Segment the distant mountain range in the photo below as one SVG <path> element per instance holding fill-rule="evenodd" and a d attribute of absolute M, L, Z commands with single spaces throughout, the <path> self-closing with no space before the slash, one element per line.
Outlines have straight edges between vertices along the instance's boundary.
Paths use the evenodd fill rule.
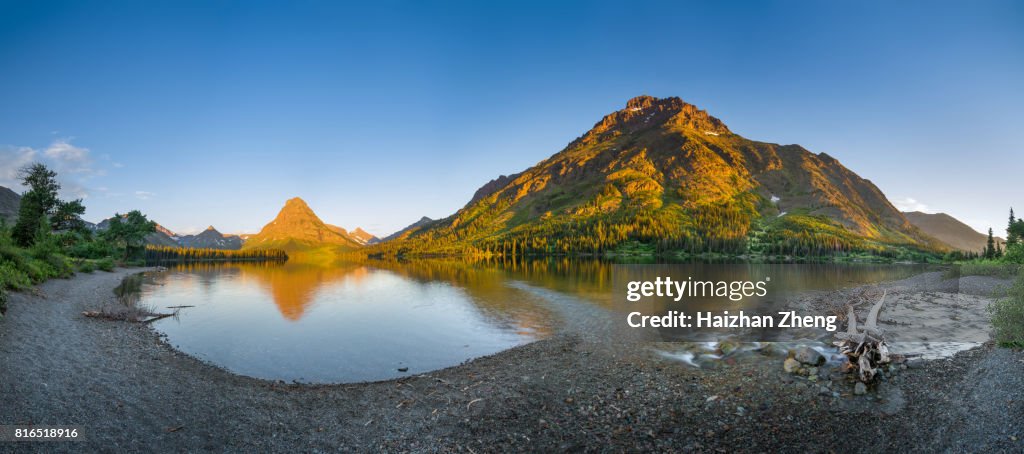
<path fill-rule="evenodd" d="M 451 216 L 436 221 L 425 217 L 382 240 L 358 227 L 352 231 L 323 222 L 300 197 L 288 200 L 275 218 L 256 234 L 224 235 L 212 227 L 196 235 L 178 235 L 162 227 L 146 238 L 150 244 L 217 249 L 279 248 L 290 252 L 320 249 L 349 250 L 366 247 L 372 253 L 450 253 L 483 252 L 512 253 L 602 253 L 634 240 L 665 250 L 767 254 L 813 254 L 832 251 L 950 250 L 980 251 L 987 237 L 945 214 L 900 213 L 874 184 L 853 172 L 828 154 L 811 152 L 798 145 L 781 145 L 750 140 L 732 132 L 722 121 L 682 99 L 641 96 L 629 100 L 623 109 L 610 113 L 556 154 L 525 170 L 492 179 L 477 190 L 466 205 Z M 18 194 L 0 187 L 0 215 L 8 219 L 17 212 Z"/>
<path fill-rule="evenodd" d="M 234 250 L 241 249 L 243 242 L 241 238 L 237 235 L 223 234 L 216 230 L 213 226 L 210 226 L 199 234 L 182 236 L 178 238 L 178 243 L 183 247 L 206 249 L 219 249 Z"/>
<path fill-rule="evenodd" d="M 744 251 L 752 236 L 765 251 L 807 253 L 817 250 L 878 250 L 905 246 L 934 250 L 946 248 L 909 222 L 874 184 L 851 171 L 826 153 L 813 153 L 798 145 L 780 145 L 754 141 L 735 134 L 720 120 L 681 99 L 641 96 L 628 101 L 624 109 L 609 114 L 563 150 L 525 171 L 496 178 L 481 187 L 464 207 L 451 216 L 389 238 L 403 240 L 402 249 L 423 253 L 475 250 L 521 253 L 601 252 L 633 239 L 671 249 L 735 252 Z"/>
<path fill-rule="evenodd" d="M 181 247 L 207 249 L 215 249 L 236 250 L 241 248 L 242 240 L 238 235 L 222 234 L 212 226 L 197 235 L 179 235 L 157 223 L 155 232 L 146 235 L 145 240 L 146 244 L 171 247 Z M 100 231 L 108 229 L 112 218 L 108 218 L 93 226 L 93 230 Z"/>
<path fill-rule="evenodd" d="M 914 225 L 922 231 L 954 249 L 972 252 L 982 252 L 987 244 L 987 235 L 976 231 L 967 225 L 947 214 L 943 213 L 932 214 L 914 211 L 916 212 L 903 212 L 904 216 Z M 1002 238 L 995 238 L 1001 244 L 1005 242 Z"/>

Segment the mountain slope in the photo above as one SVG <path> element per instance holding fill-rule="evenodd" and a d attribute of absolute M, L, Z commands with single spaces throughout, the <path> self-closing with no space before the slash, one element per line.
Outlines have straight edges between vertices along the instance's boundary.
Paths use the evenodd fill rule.
<path fill-rule="evenodd" d="M 216 230 L 213 226 L 210 226 L 199 234 L 182 236 L 178 238 L 178 243 L 183 247 L 205 249 L 239 250 L 242 246 L 242 239 L 236 235 L 225 235 Z"/>
<path fill-rule="evenodd" d="M 826 154 L 814 154 L 797 145 L 780 145 L 748 140 L 731 132 L 723 122 L 677 97 L 661 99 L 645 96 L 630 99 L 624 109 L 610 114 L 560 152 L 520 173 L 499 177 L 479 189 L 468 204 L 452 216 L 411 233 L 403 247 L 414 252 L 481 251 L 521 253 L 602 252 L 631 239 L 657 244 L 660 248 L 699 251 L 745 252 L 752 232 L 767 240 L 766 250 L 795 251 L 881 249 L 885 245 L 938 246 L 913 226 L 870 181 L 863 179 Z"/>
<path fill-rule="evenodd" d="M 379 238 L 365 231 L 359 227 L 355 229 L 348 234 L 351 238 L 363 245 L 374 244 L 381 241 Z"/>
<path fill-rule="evenodd" d="M 259 233 L 248 238 L 243 245 L 243 249 L 262 248 L 274 248 L 283 249 L 289 252 L 307 250 L 326 246 L 346 248 L 357 248 L 362 245 L 353 239 L 342 229 L 324 223 L 302 199 L 296 197 L 288 200 L 275 219 L 263 227 Z"/>
<path fill-rule="evenodd" d="M 14 191 L 8 188 L 0 186 L 0 218 L 6 221 L 9 225 L 13 225 L 17 218 L 20 206 L 20 202 L 21 196 Z"/>
<path fill-rule="evenodd" d="M 945 213 L 937 213 L 933 214 L 914 211 L 902 213 L 908 220 L 922 231 L 954 249 L 971 252 L 979 252 L 984 250 L 987 244 L 987 235 L 978 232 L 960 221 Z M 1003 242 L 1001 238 L 996 241 Z"/>
<path fill-rule="evenodd" d="M 429 225 L 435 221 L 425 216 L 412 224 L 382 239 L 381 241 L 385 242 L 397 239 L 403 239 L 412 232 L 420 228 Z"/>

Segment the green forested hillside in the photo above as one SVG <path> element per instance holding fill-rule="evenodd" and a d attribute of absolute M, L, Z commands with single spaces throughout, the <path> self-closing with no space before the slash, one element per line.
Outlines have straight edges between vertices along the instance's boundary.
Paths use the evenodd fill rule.
<path fill-rule="evenodd" d="M 629 100 L 626 108 L 608 115 L 562 151 L 520 173 L 490 181 L 475 194 L 470 203 L 450 217 L 418 227 L 398 239 L 367 248 L 369 254 L 468 254 L 604 253 L 613 251 L 628 241 L 639 241 L 661 251 L 742 253 L 816 254 L 855 250 L 882 253 L 895 248 L 936 249 L 943 247 L 911 225 L 871 182 L 858 176 L 829 155 L 812 153 L 797 145 L 779 145 L 749 140 L 731 132 L 720 120 L 677 98 L 660 99 L 644 96 Z"/>

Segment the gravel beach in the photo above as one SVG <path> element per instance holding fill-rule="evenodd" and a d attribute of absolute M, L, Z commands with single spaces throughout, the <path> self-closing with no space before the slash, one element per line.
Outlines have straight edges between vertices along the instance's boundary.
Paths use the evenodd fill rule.
<path fill-rule="evenodd" d="M 98 272 L 40 284 L 36 292 L 11 294 L 7 315 L 0 322 L 0 424 L 79 425 L 86 427 L 85 441 L 2 443 L 0 452 L 136 452 L 233 451 L 254 452 L 378 451 L 399 452 L 582 451 L 761 452 L 1024 452 L 1024 353 L 986 344 L 946 359 L 912 362 L 861 396 L 842 380 L 814 382 L 782 371 L 782 357 L 758 354 L 728 359 L 712 369 L 698 369 L 660 358 L 646 350 L 613 347 L 570 332 L 443 370 L 393 381 L 345 385 L 297 385 L 237 376 L 173 350 L 148 325 L 86 318 L 82 314 L 114 299 L 112 290 L 123 277 L 140 269 L 120 269 L 113 273 Z"/>

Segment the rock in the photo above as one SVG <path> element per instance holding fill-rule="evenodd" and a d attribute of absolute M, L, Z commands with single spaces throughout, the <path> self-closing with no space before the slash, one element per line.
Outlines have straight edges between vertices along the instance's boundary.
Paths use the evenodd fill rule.
<path fill-rule="evenodd" d="M 772 357 L 779 357 L 786 356 L 787 352 L 786 350 L 778 346 L 777 343 L 771 342 L 767 342 L 759 350 L 762 355 Z"/>
<path fill-rule="evenodd" d="M 807 379 L 811 382 L 817 382 L 818 380 L 818 376 L 816 375 L 809 375 Z"/>
<path fill-rule="evenodd" d="M 738 344 L 734 342 L 728 341 L 723 341 L 718 344 L 718 347 L 722 354 L 726 356 L 734 352 L 738 348 Z"/>
<path fill-rule="evenodd" d="M 785 372 L 790 373 L 795 373 L 800 367 L 800 362 L 793 358 L 787 358 L 783 364 L 783 368 Z"/>
<path fill-rule="evenodd" d="M 822 386 L 820 387 L 819 388 L 819 394 L 823 395 L 830 396 L 832 395 L 832 391 L 827 387 L 826 386 Z"/>
<path fill-rule="evenodd" d="M 794 354 L 794 358 L 801 363 L 816 366 L 823 365 L 826 361 L 824 356 L 812 348 L 804 346 L 795 350 Z"/>
<path fill-rule="evenodd" d="M 407 367 L 402 367 L 397 369 L 400 372 L 406 372 L 410 369 Z"/>
<path fill-rule="evenodd" d="M 858 381 L 855 385 L 854 390 L 854 394 L 857 395 L 863 395 L 867 393 L 867 389 L 866 385 L 862 382 Z"/>
<path fill-rule="evenodd" d="M 915 359 L 907 361 L 906 366 L 910 369 L 918 369 L 924 366 L 924 360 L 920 359 Z"/>
<path fill-rule="evenodd" d="M 818 368 L 816 367 L 811 367 L 807 369 L 807 374 L 810 376 L 814 376 L 818 375 Z"/>

